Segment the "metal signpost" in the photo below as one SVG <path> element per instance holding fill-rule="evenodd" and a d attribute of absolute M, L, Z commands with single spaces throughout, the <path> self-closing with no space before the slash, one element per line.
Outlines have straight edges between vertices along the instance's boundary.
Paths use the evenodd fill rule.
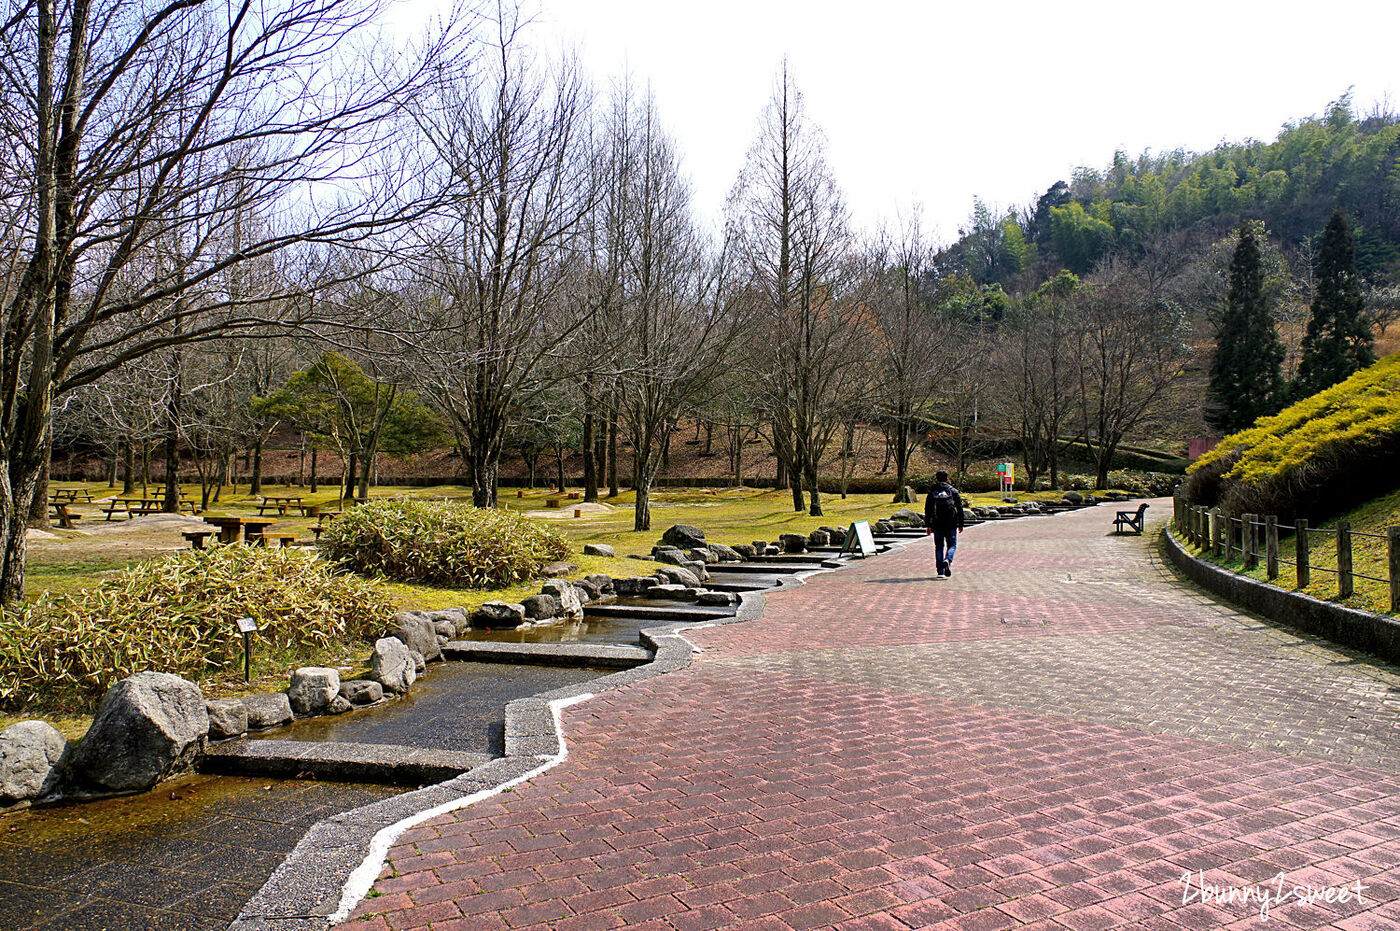
<path fill-rule="evenodd" d="M 245 682 L 250 682 L 251 654 L 251 635 L 260 629 L 252 617 L 240 618 L 236 621 L 239 630 L 242 634 L 245 648 Z"/>
<path fill-rule="evenodd" d="M 1014 463 L 1007 462 L 996 465 L 995 470 L 1000 479 L 1001 498 L 1003 502 L 1014 503 Z"/>

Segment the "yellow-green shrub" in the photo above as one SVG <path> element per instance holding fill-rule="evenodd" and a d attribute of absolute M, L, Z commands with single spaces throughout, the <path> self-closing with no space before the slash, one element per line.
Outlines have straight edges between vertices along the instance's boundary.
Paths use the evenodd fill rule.
<path fill-rule="evenodd" d="M 1314 500 L 1345 501 L 1344 491 L 1385 491 L 1389 486 L 1377 488 L 1376 481 L 1389 479 L 1400 444 L 1400 354 L 1394 354 L 1324 391 L 1293 404 L 1275 416 L 1260 419 L 1254 427 L 1229 436 L 1192 466 L 1187 491 L 1193 502 L 1222 505 L 1236 513 L 1246 511 L 1294 513 Z"/>
<path fill-rule="evenodd" d="M 395 610 L 384 586 L 336 571 L 334 567 L 307 550 L 222 546 L 150 560 L 117 573 L 94 588 L 74 595 L 44 595 L 34 603 L 0 610 L 0 707 L 11 710 L 32 706 L 78 710 L 92 707 L 112 682 L 141 670 L 173 672 L 196 680 L 237 668 L 242 662 L 242 642 L 234 620 L 250 616 L 259 623 L 258 648 L 314 659 L 337 643 L 366 639 L 381 629 Z"/>
<path fill-rule="evenodd" d="M 492 588 L 537 577 L 546 564 L 568 557 L 571 548 L 563 535 L 504 510 L 480 509 L 460 504 L 403 499 L 371 501 L 343 513 L 320 538 L 326 555 L 343 566 L 366 575 L 381 576 L 397 581 L 467 588 Z"/>

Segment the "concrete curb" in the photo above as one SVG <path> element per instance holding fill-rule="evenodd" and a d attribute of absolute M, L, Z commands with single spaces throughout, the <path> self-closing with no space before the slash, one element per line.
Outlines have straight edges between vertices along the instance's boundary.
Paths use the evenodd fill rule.
<path fill-rule="evenodd" d="M 1392 662 L 1400 662 L 1400 620 L 1328 602 L 1306 594 L 1287 590 L 1234 573 L 1190 554 L 1168 530 L 1161 533 L 1161 544 L 1167 560 L 1191 581 L 1212 592 L 1274 621 L 1374 655 Z"/>

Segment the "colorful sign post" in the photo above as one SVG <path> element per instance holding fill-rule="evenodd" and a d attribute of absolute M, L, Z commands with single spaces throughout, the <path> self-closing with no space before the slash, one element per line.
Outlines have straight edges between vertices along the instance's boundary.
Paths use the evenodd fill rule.
<path fill-rule="evenodd" d="M 1014 502 L 1014 463 L 1007 462 L 996 465 L 995 470 L 999 476 L 1002 498 L 1003 502 Z"/>

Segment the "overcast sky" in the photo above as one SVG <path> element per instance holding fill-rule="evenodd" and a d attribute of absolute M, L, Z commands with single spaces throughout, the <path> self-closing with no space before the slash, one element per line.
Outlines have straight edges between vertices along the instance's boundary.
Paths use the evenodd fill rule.
<path fill-rule="evenodd" d="M 1026 203 L 1078 165 L 1106 166 L 1114 150 L 1209 149 L 1222 140 L 1273 139 L 1284 122 L 1320 112 L 1350 86 L 1362 111 L 1381 99 L 1400 107 L 1400 1 L 1333 0 L 1323 4 L 1184 0 L 1176 3 L 986 0 L 920 2 L 795 0 L 541 0 L 536 37 L 545 45 L 575 47 L 600 86 L 625 69 L 654 88 L 663 117 L 678 139 L 702 215 L 716 218 L 740 167 L 784 54 L 812 114 L 829 138 L 829 156 L 857 224 L 865 227 L 919 205 L 939 239 L 952 240 L 978 197 L 1002 207 Z M 395 11 L 400 25 L 422 20 L 437 0 L 413 0 Z"/>

